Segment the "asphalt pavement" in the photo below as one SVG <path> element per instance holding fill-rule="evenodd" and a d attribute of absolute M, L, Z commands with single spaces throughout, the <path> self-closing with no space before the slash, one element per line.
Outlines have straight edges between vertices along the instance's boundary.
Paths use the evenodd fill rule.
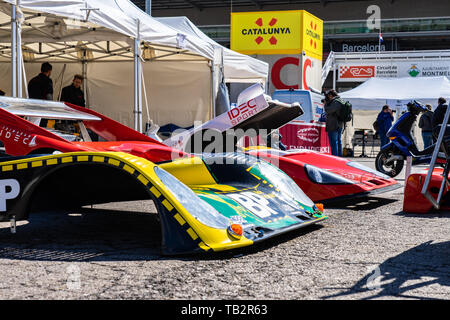
<path fill-rule="evenodd" d="M 10 234 L 9 223 L 0 223 L 0 270 L 8 270 L 0 273 L 0 299 L 247 299 L 279 299 L 288 300 L 311 299 L 450 299 L 450 212 L 423 215 L 402 213 L 403 189 L 398 189 L 375 197 L 324 207 L 330 219 L 320 224 L 274 238 L 252 247 L 221 253 L 167 257 L 160 254 L 160 227 L 153 202 L 147 201 L 100 205 L 78 212 L 50 212 L 33 214 L 28 221 L 18 223 L 16 234 Z M 374 158 L 355 158 L 355 160 L 373 167 Z M 404 182 L 404 170 L 398 180 Z"/>

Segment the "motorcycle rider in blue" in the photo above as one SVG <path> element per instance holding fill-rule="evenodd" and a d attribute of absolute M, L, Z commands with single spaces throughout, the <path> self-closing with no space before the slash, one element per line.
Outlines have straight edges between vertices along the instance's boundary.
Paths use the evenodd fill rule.
<path fill-rule="evenodd" d="M 434 144 L 422 150 L 418 150 L 417 146 L 411 132 L 411 130 L 416 122 L 418 115 L 429 110 L 421 103 L 414 100 L 407 104 L 407 111 L 401 115 L 388 131 L 386 135 L 390 141 L 383 147 L 381 147 L 375 161 L 375 166 L 377 170 L 392 177 L 397 176 L 401 171 L 407 157 L 412 157 L 412 165 L 430 163 L 434 149 Z M 433 129 L 436 127 L 435 133 L 439 134 L 439 124 L 443 122 L 443 118 L 447 105 L 441 104 L 439 109 L 436 109 L 433 115 Z"/>
<path fill-rule="evenodd" d="M 382 107 L 382 111 L 378 114 L 377 118 L 378 126 L 378 130 L 381 142 L 381 147 L 385 145 L 390 141 L 386 135 L 386 134 L 391 127 L 394 119 L 393 114 L 393 112 L 387 104 Z"/>

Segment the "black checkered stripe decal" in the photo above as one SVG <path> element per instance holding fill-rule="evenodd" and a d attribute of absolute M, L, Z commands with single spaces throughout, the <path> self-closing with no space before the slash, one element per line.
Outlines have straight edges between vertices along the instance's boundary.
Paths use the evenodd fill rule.
<path fill-rule="evenodd" d="M 200 248 L 206 251 L 210 249 L 200 238 L 175 208 L 173 204 L 146 178 L 137 170 L 126 163 L 116 158 L 102 155 L 72 155 L 68 156 L 56 156 L 52 158 L 44 159 L 37 158 L 35 159 L 29 159 L 25 162 L 0 165 L 0 172 L 4 172 L 29 169 L 34 168 L 74 163 L 103 163 L 114 166 L 126 171 L 137 179 L 148 188 L 158 201 L 160 201 L 167 210 L 172 218 L 175 219 L 180 226 Z"/>

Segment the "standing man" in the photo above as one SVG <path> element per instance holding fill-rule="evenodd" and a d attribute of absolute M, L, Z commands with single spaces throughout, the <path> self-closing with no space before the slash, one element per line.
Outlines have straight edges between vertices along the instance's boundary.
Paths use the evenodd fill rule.
<path fill-rule="evenodd" d="M 53 100 L 53 83 L 50 77 L 52 72 L 52 64 L 46 62 L 41 65 L 41 73 L 35 77 L 30 80 L 28 84 L 28 93 L 30 98 L 35 99 L 49 100 Z"/>
<path fill-rule="evenodd" d="M 74 76 L 72 84 L 62 89 L 60 101 L 66 102 L 79 106 L 85 107 L 85 104 L 84 93 L 81 89 L 81 87 L 83 83 L 83 76 L 77 74 L 77 75 Z"/>
<path fill-rule="evenodd" d="M 342 103 L 339 98 L 339 96 L 335 90 L 331 90 L 326 93 L 325 98 L 325 103 L 324 108 L 326 116 L 326 131 L 328 134 L 331 150 L 332 155 L 342 157 L 342 144 L 341 137 L 344 124 L 340 119 L 339 121 L 338 113 L 342 107 Z"/>
<path fill-rule="evenodd" d="M 432 129 L 432 119 L 433 117 L 432 106 L 427 104 L 426 107 L 428 110 L 424 113 L 422 115 L 419 120 L 419 129 L 420 127 L 422 131 L 422 135 L 424 146 L 425 149 L 433 144 Z"/>
<path fill-rule="evenodd" d="M 439 136 L 439 132 L 441 128 L 440 126 L 443 122 L 447 108 L 446 99 L 442 97 L 441 96 L 438 100 L 438 105 L 434 112 L 432 119 L 433 136 L 434 140 L 435 142 Z M 446 135 L 448 134 L 447 131 L 449 130 L 446 130 Z"/>
<path fill-rule="evenodd" d="M 378 131 L 380 136 L 381 146 L 382 147 L 387 144 L 389 140 L 386 134 L 391 127 L 394 119 L 393 114 L 393 112 L 387 104 L 382 107 L 382 111 L 378 114 L 377 118 L 378 126 Z"/>

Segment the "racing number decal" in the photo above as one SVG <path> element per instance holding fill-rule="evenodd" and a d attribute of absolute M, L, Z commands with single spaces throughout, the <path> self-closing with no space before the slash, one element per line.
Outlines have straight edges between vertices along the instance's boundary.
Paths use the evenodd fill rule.
<path fill-rule="evenodd" d="M 5 180 L 0 180 L 0 212 L 4 212 L 7 211 L 6 204 L 6 200 L 13 199 L 14 199 L 19 195 L 20 189 L 20 185 L 17 180 L 13 179 L 3 179 Z"/>
<path fill-rule="evenodd" d="M 260 195 L 250 192 L 244 192 L 239 194 L 228 194 L 228 196 L 256 215 L 262 219 L 266 219 L 276 215 L 279 213 L 269 207 L 269 201 L 265 198 Z"/>

